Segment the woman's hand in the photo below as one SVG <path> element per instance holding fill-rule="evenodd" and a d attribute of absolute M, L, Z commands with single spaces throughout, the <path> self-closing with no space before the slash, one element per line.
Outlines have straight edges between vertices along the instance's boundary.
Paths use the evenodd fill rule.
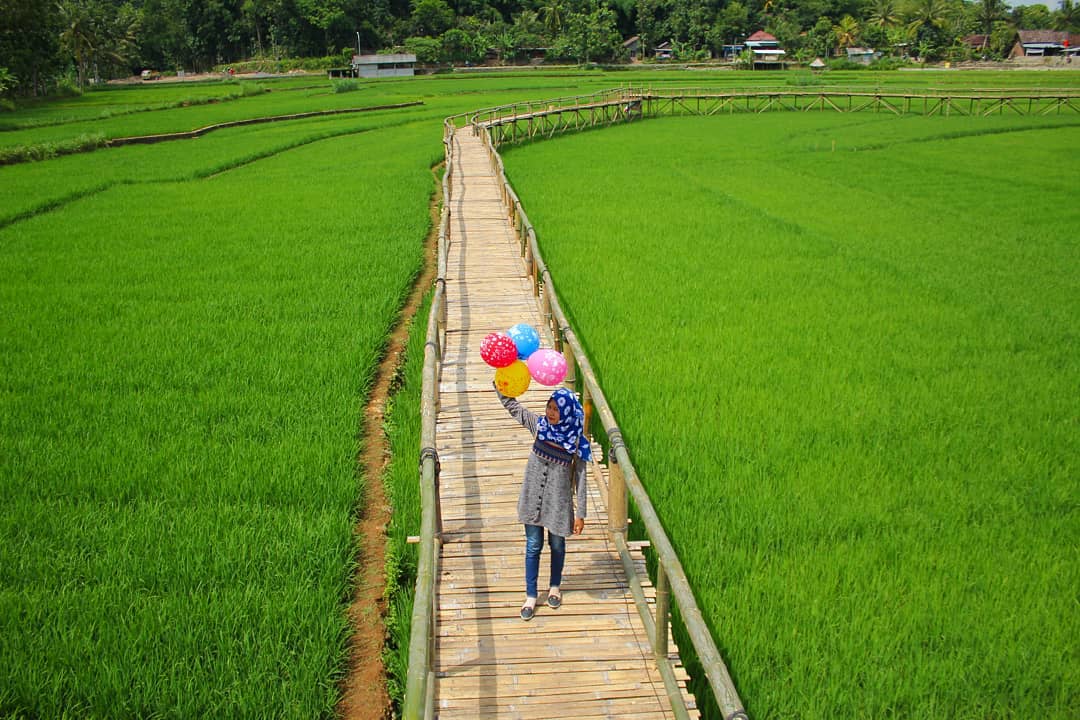
<path fill-rule="evenodd" d="M 583 518 L 575 518 L 573 528 L 573 534 L 577 535 L 582 533 L 584 528 L 585 522 Z"/>

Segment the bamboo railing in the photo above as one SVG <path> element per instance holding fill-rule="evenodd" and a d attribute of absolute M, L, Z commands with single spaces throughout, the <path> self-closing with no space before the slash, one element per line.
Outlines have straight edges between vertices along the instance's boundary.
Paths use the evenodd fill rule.
<path fill-rule="evenodd" d="M 714 115 L 722 113 L 760 113 L 774 111 L 884 112 L 898 115 L 988 116 L 993 114 L 1044 115 L 1066 111 L 1080 112 L 1080 93 L 1072 89 L 1009 90 L 1005 89 L 975 91 L 817 88 L 756 88 L 752 90 L 720 90 L 705 88 L 671 88 L 655 90 L 627 86 L 586 95 L 543 101 L 524 102 L 475 111 L 467 117 L 472 127 L 491 132 L 494 146 L 552 136 L 557 133 L 665 115 Z"/>
<path fill-rule="evenodd" d="M 434 293 L 428 319 L 422 380 L 420 476 L 421 521 L 416 584 L 411 624 L 406 690 L 402 711 L 405 718 L 414 719 L 434 717 L 434 673 L 432 667 L 436 629 L 435 579 L 438 575 L 442 528 L 438 488 L 440 470 L 436 439 L 436 421 L 439 404 L 439 382 L 445 345 L 447 312 L 445 291 L 449 232 L 450 200 L 454 159 L 452 145 L 455 129 L 454 118 L 444 120 L 445 167 L 441 185 L 442 199 L 437 245 L 437 270 Z"/>

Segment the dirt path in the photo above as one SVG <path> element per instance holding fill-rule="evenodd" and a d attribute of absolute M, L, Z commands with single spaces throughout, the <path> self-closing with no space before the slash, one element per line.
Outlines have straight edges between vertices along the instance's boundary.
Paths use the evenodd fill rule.
<path fill-rule="evenodd" d="M 407 342 L 410 324 L 426 292 L 433 284 L 436 272 L 435 252 L 438 234 L 440 192 L 435 192 L 431 206 L 432 228 L 425 242 L 424 264 L 389 339 L 386 353 L 379 366 L 376 379 L 365 413 L 365 448 L 358 460 L 366 479 L 362 511 L 356 531 L 360 538 L 355 598 L 348 610 L 353 629 L 349 672 L 342 684 L 342 698 L 338 706 L 338 716 L 344 720 L 384 720 L 391 715 L 382 655 L 385 638 L 385 565 L 386 531 L 391 511 L 384 489 L 384 471 L 390 459 L 386 436 L 383 431 L 384 413 L 390 389 Z M 440 165 L 432 171 L 438 180 Z"/>

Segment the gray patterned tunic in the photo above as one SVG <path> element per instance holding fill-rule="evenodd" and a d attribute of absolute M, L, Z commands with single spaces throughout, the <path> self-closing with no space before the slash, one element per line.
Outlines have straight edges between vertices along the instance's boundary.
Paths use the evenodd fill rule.
<path fill-rule="evenodd" d="M 572 484 L 570 480 L 570 466 L 541 456 L 532 451 L 528 460 L 517 508 L 519 521 L 525 524 L 540 525 L 557 535 L 566 537 L 572 534 L 574 517 L 585 519 L 587 506 L 586 466 L 584 462 L 578 461 L 576 482 Z M 514 399 L 498 394 L 500 401 L 513 417 L 535 437 L 538 416 L 521 405 Z M 574 493 L 578 497 L 575 511 Z"/>

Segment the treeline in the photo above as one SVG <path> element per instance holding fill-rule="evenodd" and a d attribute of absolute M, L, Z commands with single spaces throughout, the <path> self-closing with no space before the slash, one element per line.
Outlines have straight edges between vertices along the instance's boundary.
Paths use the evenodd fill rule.
<path fill-rule="evenodd" d="M 0 94 L 37 95 L 65 87 L 80 88 L 91 82 L 136 73 L 141 69 L 198 72 L 252 58 L 325 57 L 327 63 L 343 64 L 352 53 L 399 49 L 416 53 L 423 63 L 515 62 L 533 56 L 581 62 L 627 60 L 623 40 L 638 35 L 646 58 L 658 43 L 672 42 L 675 60 L 698 60 L 719 55 L 723 46 L 740 42 L 757 29 L 769 31 L 793 57 L 830 56 L 849 46 L 864 45 L 880 49 L 903 48 L 915 56 L 936 59 L 967 52 L 961 39 L 972 32 L 990 35 L 989 45 L 979 53 L 1000 56 L 1007 52 L 1017 29 L 1080 30 L 1080 14 L 1074 0 L 1063 0 L 1054 11 L 1045 5 L 1010 8 L 1000 0 L 580 0 L 0 0 Z"/>

